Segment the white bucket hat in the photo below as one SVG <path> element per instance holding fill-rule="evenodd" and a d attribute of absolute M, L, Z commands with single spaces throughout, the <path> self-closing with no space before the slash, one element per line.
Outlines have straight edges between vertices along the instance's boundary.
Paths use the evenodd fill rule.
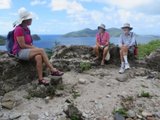
<path fill-rule="evenodd" d="M 125 23 L 123 26 L 124 27 L 120 27 L 123 28 L 121 29 L 128 28 L 131 30 L 134 28 L 132 27 L 131 27 L 129 23 Z"/>
<path fill-rule="evenodd" d="M 25 20 L 32 19 L 33 17 L 33 13 L 28 11 L 24 8 L 22 8 L 18 10 L 19 17 L 18 24 L 20 24 Z"/>
<path fill-rule="evenodd" d="M 102 29 L 106 30 L 105 25 L 104 24 L 100 24 L 102 25 L 98 26 L 98 29 L 102 28 Z"/>

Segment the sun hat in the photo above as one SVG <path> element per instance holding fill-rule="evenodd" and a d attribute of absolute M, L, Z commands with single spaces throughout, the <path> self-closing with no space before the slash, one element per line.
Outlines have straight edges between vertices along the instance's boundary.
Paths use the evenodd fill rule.
<path fill-rule="evenodd" d="M 106 30 L 105 25 L 104 24 L 100 24 L 102 25 L 98 26 L 98 29 L 102 28 L 102 29 Z"/>
<path fill-rule="evenodd" d="M 33 13 L 28 11 L 24 8 L 20 8 L 18 11 L 19 17 L 18 24 L 20 24 L 25 20 L 32 19 L 33 17 Z"/>
<path fill-rule="evenodd" d="M 121 29 L 128 28 L 131 30 L 134 28 L 132 27 L 131 27 L 129 23 L 125 23 L 123 26 L 122 28 L 121 26 Z"/>

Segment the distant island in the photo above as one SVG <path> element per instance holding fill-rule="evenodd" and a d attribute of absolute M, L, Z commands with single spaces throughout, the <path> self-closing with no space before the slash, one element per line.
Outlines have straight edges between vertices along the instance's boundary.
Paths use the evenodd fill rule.
<path fill-rule="evenodd" d="M 36 34 L 33 34 L 32 37 L 33 40 L 38 41 L 36 40 L 41 40 L 40 36 Z"/>
<path fill-rule="evenodd" d="M 4 45 L 5 44 L 5 40 L 6 38 L 5 37 L 0 35 L 0 45 Z"/>
<path fill-rule="evenodd" d="M 68 33 L 62 36 L 67 37 L 94 37 L 98 31 L 97 29 L 95 30 L 89 29 L 91 28 L 88 28 L 78 31 Z M 115 28 L 110 28 L 106 30 L 106 31 L 110 33 L 111 37 L 118 37 L 121 33 L 122 32 L 121 29 Z"/>
<path fill-rule="evenodd" d="M 0 35 L 0 45 L 5 45 L 5 41 L 7 38 L 3 36 Z M 36 41 L 40 40 L 41 39 L 39 35 L 35 34 L 33 34 L 32 37 L 33 40 Z"/>

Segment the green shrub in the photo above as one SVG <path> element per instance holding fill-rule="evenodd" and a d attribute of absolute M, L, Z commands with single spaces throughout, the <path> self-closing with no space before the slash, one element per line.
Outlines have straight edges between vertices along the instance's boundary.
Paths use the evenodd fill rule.
<path fill-rule="evenodd" d="M 160 48 L 160 40 L 154 40 L 152 41 L 147 44 L 139 44 L 138 47 L 138 58 L 141 59 L 145 59 L 143 58 L 149 55 L 149 54 L 159 48 Z"/>
<path fill-rule="evenodd" d="M 91 64 L 86 62 L 82 62 L 81 64 L 80 62 L 80 67 L 81 71 L 85 71 L 91 69 Z"/>
<path fill-rule="evenodd" d="M 140 95 L 139 96 L 139 97 L 143 97 L 150 98 L 151 96 L 149 92 L 146 92 L 142 91 Z"/>
<path fill-rule="evenodd" d="M 123 116 L 126 117 L 127 115 L 127 110 L 124 108 L 118 108 L 120 109 L 115 109 L 113 112 L 113 114 L 118 113 Z"/>

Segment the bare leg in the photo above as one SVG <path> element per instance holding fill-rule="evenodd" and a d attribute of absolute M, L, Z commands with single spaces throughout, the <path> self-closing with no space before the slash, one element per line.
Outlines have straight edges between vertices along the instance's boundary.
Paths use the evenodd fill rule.
<path fill-rule="evenodd" d="M 94 47 L 94 51 L 96 55 L 95 61 L 96 60 L 99 58 L 99 47 L 97 45 Z"/>
<path fill-rule="evenodd" d="M 101 65 L 104 65 L 105 59 L 108 52 L 109 47 L 108 49 L 108 47 L 105 47 L 103 51 L 103 56 L 102 60 Z"/>
<path fill-rule="evenodd" d="M 43 74 L 42 70 L 43 68 L 42 67 L 42 63 L 43 61 L 41 55 L 36 55 L 35 58 L 37 71 L 38 72 L 38 76 L 39 80 L 42 80 L 43 79 L 43 75 L 41 74 Z"/>
<path fill-rule="evenodd" d="M 56 71 L 56 70 L 51 64 L 49 61 L 48 57 L 44 50 L 40 48 L 34 48 L 36 49 L 31 49 L 30 53 L 29 57 L 30 55 L 30 58 L 33 58 L 37 55 L 41 55 L 44 62 L 47 66 L 52 72 Z"/>
<path fill-rule="evenodd" d="M 120 49 L 120 55 L 121 63 L 124 62 L 123 53 L 123 45 Z"/>

